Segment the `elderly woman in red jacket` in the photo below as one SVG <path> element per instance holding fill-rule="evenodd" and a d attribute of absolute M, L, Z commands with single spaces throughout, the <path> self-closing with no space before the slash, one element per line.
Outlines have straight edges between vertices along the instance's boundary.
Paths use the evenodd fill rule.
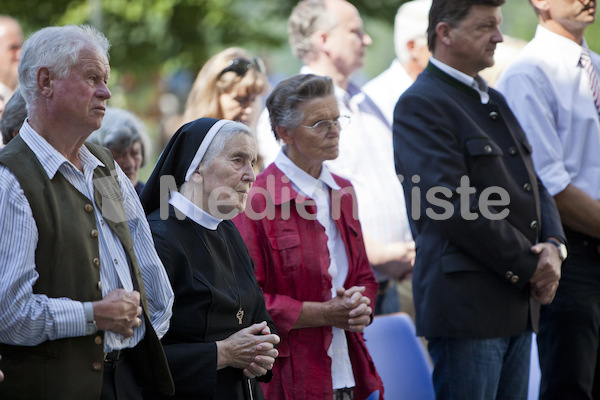
<path fill-rule="evenodd" d="M 273 368 L 273 380 L 267 384 L 262 384 L 266 399 L 320 400 L 347 399 L 363 400 L 376 390 L 383 392 L 382 384 L 364 343 L 362 332 L 371 320 L 378 286 L 366 256 L 353 190 L 350 182 L 331 173 L 323 162 L 337 157 L 340 131 L 349 118 L 340 116 L 331 79 L 309 74 L 295 76 L 279 83 L 267 100 L 273 132 L 285 144 L 276 160 L 259 175 L 250 193 L 245 213 L 238 215 L 234 220 L 255 263 L 255 274 L 264 294 L 266 305 L 280 337 L 279 356 Z"/>

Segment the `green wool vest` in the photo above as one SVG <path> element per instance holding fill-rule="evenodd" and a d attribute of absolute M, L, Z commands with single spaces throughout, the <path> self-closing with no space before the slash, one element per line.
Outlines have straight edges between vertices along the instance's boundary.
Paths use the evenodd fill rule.
<path fill-rule="evenodd" d="M 140 292 L 146 325 L 146 336 L 133 352 L 140 361 L 140 382 L 168 394 L 173 393 L 173 384 L 162 348 L 150 323 L 144 286 L 133 248 L 133 243 L 125 217 L 119 184 L 116 178 L 114 163 L 109 151 L 99 146 L 87 145 L 89 149 L 105 166 L 94 169 L 94 203 L 85 197 L 58 172 L 51 181 L 35 155 L 18 135 L 0 153 L 0 162 L 11 170 L 18 180 L 30 204 L 39 234 L 35 255 L 36 271 L 40 274 L 32 290 L 37 294 L 45 294 L 51 298 L 65 297 L 82 302 L 101 300 L 99 246 L 94 211 L 97 206 L 105 220 L 121 242 L 130 262 L 134 287 Z M 65 399 L 98 400 L 101 392 L 103 371 L 103 331 L 95 335 L 47 341 L 32 347 L 0 344 L 0 368 L 7 378 L 0 386 L 0 399 L 34 399 L 61 400 Z"/>

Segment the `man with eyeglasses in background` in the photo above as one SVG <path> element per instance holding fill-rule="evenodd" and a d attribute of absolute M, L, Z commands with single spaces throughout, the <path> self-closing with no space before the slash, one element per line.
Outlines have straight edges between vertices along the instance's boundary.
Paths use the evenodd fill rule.
<path fill-rule="evenodd" d="M 372 43 L 370 36 L 363 31 L 363 22 L 356 8 L 346 0 L 302 0 L 294 9 L 288 21 L 289 38 L 292 51 L 304 64 L 300 72 L 330 76 L 335 84 L 335 94 L 341 116 L 350 116 L 349 126 L 341 132 L 339 146 L 339 158 L 326 162 L 333 172 L 351 181 L 356 191 L 361 225 L 363 230 L 368 258 L 381 285 L 377 299 L 376 314 L 396 312 L 400 310 L 395 282 L 410 275 L 415 254 L 414 244 L 408 227 L 402 187 L 395 174 L 392 151 L 392 133 L 390 124 L 375 103 L 357 86 L 351 82 L 351 75 L 363 66 L 366 47 Z M 279 150 L 279 146 L 269 125 L 268 112 L 264 111 L 259 120 L 257 131 L 259 150 L 267 166 L 272 161 Z"/>

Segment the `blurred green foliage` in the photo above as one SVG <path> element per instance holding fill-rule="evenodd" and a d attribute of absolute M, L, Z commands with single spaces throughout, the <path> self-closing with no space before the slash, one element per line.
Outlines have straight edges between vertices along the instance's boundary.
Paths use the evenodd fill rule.
<path fill-rule="evenodd" d="M 264 1 L 214 0 L 1 0 L 0 12 L 13 16 L 19 20 L 27 34 L 47 25 L 90 24 L 103 31 L 112 44 L 111 53 L 111 67 L 124 72 L 130 72 L 141 78 L 149 76 L 157 72 L 168 72 L 182 68 L 197 69 L 213 53 L 226 46 L 253 43 L 263 46 L 279 46 L 285 39 L 285 31 L 272 30 L 264 21 L 286 18 L 292 4 L 282 8 L 284 3 Z"/>

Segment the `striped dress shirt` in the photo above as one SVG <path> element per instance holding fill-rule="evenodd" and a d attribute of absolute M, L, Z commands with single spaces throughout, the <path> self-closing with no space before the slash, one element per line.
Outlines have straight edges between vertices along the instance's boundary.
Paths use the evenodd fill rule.
<path fill-rule="evenodd" d="M 86 320 L 82 302 L 64 298 L 48 298 L 45 294 L 33 294 L 33 287 L 38 277 L 35 267 L 35 252 L 38 240 L 38 232 L 31 208 L 17 179 L 5 166 L 0 166 L 0 342 L 15 345 L 36 345 L 45 341 L 86 335 Z M 134 187 L 119 166 L 115 163 L 129 229 L 134 243 L 134 249 L 145 286 L 151 322 L 160 339 L 168 330 L 174 296 L 168 277 L 155 250 L 149 227 Z M 34 153 L 51 179 L 60 172 L 77 190 L 92 201 L 94 197 L 93 172 L 96 166 L 105 166 L 84 146 L 78 151 L 84 172 L 79 170 L 45 140 L 25 121 L 20 131 L 21 137 Z M 103 296 L 116 289 L 134 290 L 126 254 L 119 240 L 96 207 L 95 214 L 97 229 L 99 233 L 100 273 Z M 124 338 L 121 334 L 105 331 L 104 352 L 133 347 L 144 337 L 145 327 L 143 323 L 140 328 L 135 328 L 133 338 Z"/>

